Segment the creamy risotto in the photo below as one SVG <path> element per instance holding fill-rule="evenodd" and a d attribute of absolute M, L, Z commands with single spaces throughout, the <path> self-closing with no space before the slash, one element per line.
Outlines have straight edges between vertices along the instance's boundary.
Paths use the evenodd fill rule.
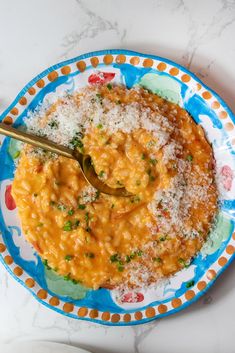
<path fill-rule="evenodd" d="M 53 269 L 68 280 L 96 289 L 100 287 L 113 288 L 146 286 L 189 266 L 190 262 L 200 249 L 207 237 L 217 211 L 217 189 L 215 180 L 212 148 L 206 139 L 203 131 L 182 108 L 140 88 L 129 90 L 121 86 L 109 86 L 88 87 L 71 95 L 66 95 L 49 106 L 44 105 L 25 121 L 29 131 L 71 148 L 78 148 L 82 153 L 90 155 L 99 178 L 112 187 L 124 187 L 134 195 L 130 197 L 117 197 L 101 194 L 87 183 L 82 175 L 78 162 L 27 146 L 23 149 L 13 184 L 13 196 L 16 202 L 25 237 L 32 244 L 47 266 Z"/>

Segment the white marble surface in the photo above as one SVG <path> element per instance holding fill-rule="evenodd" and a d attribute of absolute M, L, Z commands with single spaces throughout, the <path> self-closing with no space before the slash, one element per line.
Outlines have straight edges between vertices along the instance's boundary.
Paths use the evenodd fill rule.
<path fill-rule="evenodd" d="M 5 109 L 25 83 L 42 70 L 55 63 L 88 51 L 109 48 L 126 48 L 167 57 L 185 65 L 198 75 L 206 83 L 219 93 L 235 112 L 235 47 L 234 43 L 235 29 L 235 0 L 229 0 L 105 0 L 0 0 L 0 112 Z M 188 352 L 227 353 L 235 352 L 234 338 L 235 332 L 235 270 L 233 264 L 208 293 L 198 302 L 179 314 L 147 325 L 123 328 L 108 328 L 68 319 L 38 304 L 27 291 L 11 278 L 1 265 L 0 270 L 0 344 L 28 340 L 49 340 L 73 344 L 97 353 L 145 353 L 167 352 L 184 353 Z"/>

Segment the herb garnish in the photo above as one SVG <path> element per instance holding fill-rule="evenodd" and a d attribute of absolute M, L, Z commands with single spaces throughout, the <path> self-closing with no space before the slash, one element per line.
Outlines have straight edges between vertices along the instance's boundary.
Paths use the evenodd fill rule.
<path fill-rule="evenodd" d="M 153 260 L 155 262 L 162 263 L 162 259 L 159 257 L 154 257 Z"/>
<path fill-rule="evenodd" d="M 47 270 L 51 270 L 51 268 L 48 264 L 48 260 L 46 259 L 42 261 L 44 262 L 43 263 Z"/>
<path fill-rule="evenodd" d="M 191 264 L 187 264 L 185 260 L 183 258 L 179 258 L 178 261 L 178 262 L 184 266 L 184 268 L 188 268 L 190 265 Z"/>
<path fill-rule="evenodd" d="M 86 207 L 86 205 L 84 204 L 79 204 L 78 207 L 78 209 L 84 210 Z"/>
<path fill-rule="evenodd" d="M 85 253 L 85 256 L 92 259 L 95 258 L 95 254 L 91 252 L 87 253 Z"/>
<path fill-rule="evenodd" d="M 193 156 L 192 155 L 188 155 L 186 158 L 187 161 L 192 162 L 193 160 Z"/>
<path fill-rule="evenodd" d="M 119 261 L 119 256 L 116 252 L 116 254 L 114 254 L 110 256 L 110 260 L 112 263 L 115 262 Z"/>
<path fill-rule="evenodd" d="M 67 221 L 64 225 L 63 230 L 66 231 L 71 231 L 72 229 L 72 222 L 71 221 Z"/>
<path fill-rule="evenodd" d="M 83 143 L 80 138 L 79 139 L 76 135 L 70 142 L 70 144 L 74 149 L 77 148 L 79 149 L 82 154 L 84 151 L 84 147 Z"/>
<path fill-rule="evenodd" d="M 97 175 L 101 178 L 103 178 L 105 173 L 102 169 L 102 171 L 99 171 L 101 172 Z"/>
<path fill-rule="evenodd" d="M 66 255 L 65 258 L 66 261 L 71 261 L 72 260 L 74 256 L 72 255 Z"/>
<path fill-rule="evenodd" d="M 150 164 L 154 165 L 154 167 L 157 163 L 157 159 L 154 158 L 149 160 Z"/>
<path fill-rule="evenodd" d="M 58 127 L 58 122 L 54 120 L 52 120 L 49 124 L 48 122 L 48 126 L 52 128 L 53 129 L 57 129 Z"/>
<path fill-rule="evenodd" d="M 140 197 L 136 195 L 130 199 L 130 202 L 133 203 L 137 203 L 141 201 Z"/>
<path fill-rule="evenodd" d="M 72 216 L 74 214 L 74 210 L 72 209 L 68 211 L 68 215 Z"/>

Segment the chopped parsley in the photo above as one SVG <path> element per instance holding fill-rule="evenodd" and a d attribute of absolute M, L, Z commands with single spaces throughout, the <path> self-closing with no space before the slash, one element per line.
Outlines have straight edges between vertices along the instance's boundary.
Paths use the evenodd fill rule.
<path fill-rule="evenodd" d="M 151 173 L 152 173 L 152 171 L 151 168 L 147 169 L 147 171 L 146 171 L 149 176 L 149 180 L 152 181 L 156 180 L 155 179 L 155 175 L 154 177 Z"/>
<path fill-rule="evenodd" d="M 73 279 L 71 280 L 73 284 L 78 284 L 83 282 L 81 280 L 77 280 Z"/>
<path fill-rule="evenodd" d="M 44 226 L 43 225 L 42 221 L 41 223 L 40 221 L 37 226 L 40 227 Z"/>
<path fill-rule="evenodd" d="M 36 197 L 39 195 L 36 193 L 34 193 L 33 196 Z"/>
<path fill-rule="evenodd" d="M 102 129 L 103 127 L 103 125 L 102 124 L 98 124 L 97 127 L 98 129 Z"/>
<path fill-rule="evenodd" d="M 72 260 L 74 256 L 70 255 L 66 255 L 65 258 L 66 261 L 71 261 Z"/>
<path fill-rule="evenodd" d="M 77 148 L 82 152 L 84 152 L 83 147 L 84 149 L 83 141 L 82 143 L 81 139 L 76 136 L 70 141 L 70 144 L 74 149 Z"/>
<path fill-rule="evenodd" d="M 92 259 L 95 258 L 95 254 L 91 252 L 87 253 L 85 253 L 85 256 Z"/>
<path fill-rule="evenodd" d="M 72 209 L 68 211 L 68 215 L 72 216 L 74 214 L 74 210 Z"/>
<path fill-rule="evenodd" d="M 133 203 L 137 203 L 141 201 L 140 197 L 136 195 L 130 199 L 130 202 Z"/>
<path fill-rule="evenodd" d="M 108 90 L 112 90 L 112 86 L 109 82 L 107 85 Z"/>
<path fill-rule="evenodd" d="M 192 155 L 188 155 L 186 158 L 187 161 L 192 162 L 193 160 L 193 156 Z"/>
<path fill-rule="evenodd" d="M 167 238 L 167 236 L 162 236 L 164 237 L 160 237 L 159 240 L 161 241 L 165 241 Z"/>
<path fill-rule="evenodd" d="M 75 220 L 74 226 L 75 228 L 79 226 L 80 222 L 79 220 Z"/>
<path fill-rule="evenodd" d="M 135 252 L 130 254 L 130 258 L 131 260 L 135 258 L 136 255 Z"/>
<path fill-rule="evenodd" d="M 101 95 L 102 94 L 97 93 L 96 96 L 98 101 L 102 106 L 102 99 L 103 99 Z"/>
<path fill-rule="evenodd" d="M 58 123 L 57 121 L 53 120 L 47 125 L 53 129 L 57 129 L 59 124 Z"/>
<path fill-rule="evenodd" d="M 196 281 L 192 280 L 186 283 L 186 288 L 190 288 L 190 287 L 194 286 L 195 282 Z"/>
<path fill-rule="evenodd" d="M 48 264 L 48 260 L 46 259 L 42 261 L 44 262 L 43 263 L 47 270 L 51 270 L 51 268 Z"/>
<path fill-rule="evenodd" d="M 137 250 L 133 252 L 129 255 L 126 255 L 126 262 L 130 262 L 132 260 L 136 258 L 136 256 L 141 257 L 143 255 L 143 251 L 141 250 Z"/>
<path fill-rule="evenodd" d="M 120 261 L 119 260 L 119 256 L 116 252 L 116 254 L 114 254 L 110 256 L 110 260 L 112 263 Z"/>
<path fill-rule="evenodd" d="M 71 231 L 72 229 L 72 222 L 71 221 L 67 221 L 64 225 L 63 230 L 66 231 Z"/>
<path fill-rule="evenodd" d="M 101 178 L 103 178 L 105 173 L 102 169 L 102 171 L 99 171 L 101 172 L 97 175 Z"/>
<path fill-rule="evenodd" d="M 121 104 L 121 100 L 117 100 L 116 103 L 117 104 Z"/>
<path fill-rule="evenodd" d="M 69 274 L 63 277 L 65 281 L 70 281 L 74 284 L 78 284 L 83 282 L 80 280 L 72 279 L 71 277 L 71 273 L 69 273 Z"/>
<path fill-rule="evenodd" d="M 79 204 L 78 207 L 78 209 L 84 210 L 86 207 L 86 205 L 84 204 Z"/>
<path fill-rule="evenodd" d="M 50 201 L 50 205 L 53 206 L 57 205 L 56 204 L 56 202 L 54 201 Z"/>
<path fill-rule="evenodd" d="M 64 280 L 68 281 L 71 280 L 71 275 L 69 272 L 69 274 L 64 276 Z"/>
<path fill-rule="evenodd" d="M 187 264 L 185 260 L 183 258 L 179 258 L 178 261 L 181 265 L 183 265 L 184 268 L 188 268 L 190 264 Z"/>
<path fill-rule="evenodd" d="M 98 189 L 95 194 L 95 200 L 98 200 L 100 196 L 100 192 Z"/>
<path fill-rule="evenodd" d="M 143 153 L 142 152 L 141 159 L 144 160 L 146 159 L 146 155 Z"/>
<path fill-rule="evenodd" d="M 155 166 L 157 163 L 157 159 L 151 159 L 149 160 L 150 164 L 151 164 Z"/>
<path fill-rule="evenodd" d="M 112 210 L 115 206 L 115 204 L 112 204 L 111 207 Z"/>
<path fill-rule="evenodd" d="M 153 261 L 158 263 L 162 263 L 162 259 L 159 257 L 155 257 L 154 256 Z"/>
<path fill-rule="evenodd" d="M 137 250 L 136 252 L 137 256 L 141 257 L 143 255 L 143 251 L 141 250 Z"/>
<path fill-rule="evenodd" d="M 124 268 L 123 264 L 118 264 L 117 268 L 119 272 L 123 272 L 124 270 Z"/>

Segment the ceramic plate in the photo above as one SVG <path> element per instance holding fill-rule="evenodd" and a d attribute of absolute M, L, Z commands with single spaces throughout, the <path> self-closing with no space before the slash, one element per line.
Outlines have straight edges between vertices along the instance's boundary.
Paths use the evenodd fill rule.
<path fill-rule="evenodd" d="M 55 65 L 41 73 L 26 85 L 6 111 L 1 115 L 0 120 L 19 127 L 29 111 L 34 111 L 44 100 L 59 96 L 64 92 L 71 92 L 89 84 L 102 83 L 121 83 L 129 87 L 139 85 L 185 108 L 197 123 L 203 127 L 214 150 L 221 195 L 220 209 L 216 227 L 211 233 L 206 243 L 189 268 L 181 271 L 154 289 L 141 290 L 135 295 L 131 292 L 121 297 L 118 292 L 104 289 L 87 291 L 81 286 L 65 280 L 43 266 L 42 262 L 33 249 L 25 240 L 22 234 L 16 208 L 11 195 L 11 186 L 14 175 L 16 161 L 19 156 L 20 144 L 13 140 L 0 136 L 0 245 L 1 261 L 16 280 L 29 290 L 32 295 L 44 305 L 64 315 L 77 319 L 81 319 L 109 325 L 133 325 L 147 322 L 174 313 L 185 308 L 200 297 L 231 262 L 234 258 L 235 244 L 234 222 L 235 212 L 235 184 L 233 180 L 233 172 L 235 168 L 235 138 L 234 117 L 226 104 L 217 94 L 207 87 L 193 74 L 181 66 L 169 60 L 155 56 L 142 54 L 125 50 L 104 50 L 83 55 Z"/>

